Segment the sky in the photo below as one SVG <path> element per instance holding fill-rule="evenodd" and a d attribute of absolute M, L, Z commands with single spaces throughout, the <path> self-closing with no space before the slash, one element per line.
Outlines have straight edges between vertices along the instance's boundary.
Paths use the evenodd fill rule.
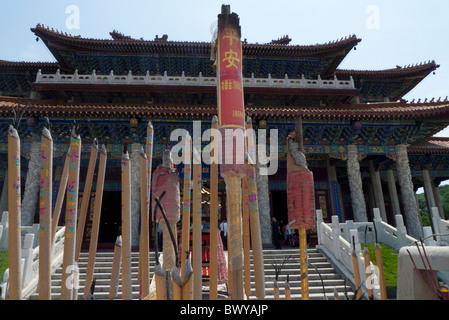
<path fill-rule="evenodd" d="M 404 97 L 406 100 L 445 97 L 449 95 L 449 18 L 449 0 L 398 0 L 390 1 L 370 0 L 320 0 L 316 1 L 286 0 L 230 0 L 226 2 L 214 0 L 126 0 L 67 0 L 49 1 L 16 0 L 3 2 L 0 14 L 0 59 L 15 61 L 37 61 L 50 62 L 55 60 L 42 41 L 37 41 L 30 29 L 40 23 L 60 31 L 87 38 L 110 39 L 109 32 L 114 30 L 137 39 L 153 40 L 156 35 L 168 34 L 168 41 L 211 41 L 213 32 L 222 4 L 229 4 L 232 11 L 239 15 L 243 38 L 250 43 L 268 43 L 287 34 L 292 40 L 290 45 L 309 45 L 334 41 L 353 34 L 362 39 L 356 50 L 352 50 L 340 65 L 339 69 L 380 70 L 435 60 L 441 66 Z M 436 135 L 449 137 L 449 127 Z"/>
<path fill-rule="evenodd" d="M 222 4 L 229 4 L 232 11 L 239 15 L 242 29 L 242 38 L 251 43 L 267 43 L 286 35 L 290 36 L 292 45 L 308 45 L 338 40 L 354 34 L 361 39 L 356 51 L 352 50 L 338 67 L 344 69 L 375 70 L 393 68 L 434 60 L 441 66 L 404 97 L 406 100 L 445 97 L 449 95 L 449 44 L 447 40 L 449 33 L 449 0 L 430 0 L 426 1 L 408 0 L 383 1 L 373 0 L 321 0 L 317 1 L 283 0 L 270 1 L 262 0 L 231 0 L 226 2 L 214 0 L 127 0 L 71 0 L 3 1 L 0 13 L 0 59 L 16 61 L 56 61 L 42 41 L 35 42 L 36 37 L 29 29 L 40 23 L 58 30 L 87 38 L 110 39 L 109 32 L 116 30 L 137 39 L 153 40 L 156 35 L 168 34 L 168 40 L 179 41 L 210 41 Z M 437 135 L 449 136 L 449 129 Z"/>

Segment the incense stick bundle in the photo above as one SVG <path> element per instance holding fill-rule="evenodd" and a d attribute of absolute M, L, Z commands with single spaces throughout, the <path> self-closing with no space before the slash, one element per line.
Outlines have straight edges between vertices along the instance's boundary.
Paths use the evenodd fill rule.
<path fill-rule="evenodd" d="M 306 228 L 304 227 L 300 227 L 299 230 L 299 236 L 300 258 L 301 280 L 301 296 L 302 300 L 308 300 L 309 298 L 308 274 L 307 249 L 307 241 Z"/>
<path fill-rule="evenodd" d="M 52 182 L 53 160 L 53 140 L 49 129 L 44 128 L 42 132 L 41 143 L 41 164 L 40 177 L 41 181 L 40 185 L 39 208 L 39 282 L 38 284 L 39 300 L 51 300 L 51 246 L 52 248 L 51 239 L 52 197 Z"/>
<path fill-rule="evenodd" d="M 53 212 L 52 223 L 52 237 L 51 241 L 53 247 L 54 241 L 62 207 L 66 192 L 68 177 L 70 161 L 70 146 L 65 158 L 62 175 L 61 176 L 58 192 Z"/>
<path fill-rule="evenodd" d="M 80 253 L 83 240 L 84 231 L 86 219 L 88 209 L 91 195 L 91 191 L 94 174 L 96 163 L 98 151 L 98 146 L 97 139 L 95 139 L 91 147 L 91 151 L 90 156 L 83 194 L 78 220 L 76 239 L 75 260 L 78 262 Z"/>
<path fill-rule="evenodd" d="M 105 175 L 107 160 L 106 146 L 102 145 L 100 152 L 99 166 L 98 171 L 98 176 L 96 184 L 96 192 L 94 206 L 94 210 L 91 233 L 90 240 L 88 259 L 88 263 L 86 271 L 86 277 L 84 289 L 84 298 L 86 298 L 89 292 L 89 289 L 93 280 L 95 261 L 98 241 L 98 237 L 100 224 L 102 203 Z"/>
<path fill-rule="evenodd" d="M 189 252 L 190 243 L 190 223 L 191 201 L 191 162 L 192 152 L 191 145 L 192 143 L 191 138 L 188 134 L 185 138 L 184 163 L 184 173 L 183 192 L 182 227 L 182 236 L 181 263 L 181 279 L 183 284 L 185 281 L 185 272 L 186 260 L 187 256 L 183 253 Z"/>
<path fill-rule="evenodd" d="M 21 183 L 20 170 L 21 166 L 20 159 L 20 139 L 17 130 L 12 126 L 10 126 L 8 132 L 8 210 L 9 214 L 8 251 L 9 279 L 9 299 L 14 300 L 22 300 L 22 282 L 21 259 Z"/>
<path fill-rule="evenodd" d="M 210 283 L 209 300 L 218 300 L 218 238 L 219 234 L 218 229 L 218 167 L 218 149 L 219 147 L 217 137 L 211 134 L 211 147 L 210 180 Z M 218 120 L 216 116 L 213 117 L 211 126 L 213 133 L 218 129 Z"/>
<path fill-rule="evenodd" d="M 145 297 L 150 294 L 149 271 L 149 216 L 148 171 L 148 165 L 147 156 L 142 148 L 140 159 L 140 172 L 141 186 L 140 190 L 141 196 L 141 229 L 140 238 L 141 236 L 140 245 L 140 259 L 139 259 L 141 283 L 141 296 Z"/>
<path fill-rule="evenodd" d="M 72 284 L 69 285 L 70 281 L 73 281 L 74 273 L 77 272 L 75 265 L 75 246 L 76 228 L 78 208 L 79 175 L 81 152 L 81 139 L 78 132 L 78 129 L 74 126 L 72 130 L 70 142 L 70 156 L 68 176 L 66 213 L 65 218 L 65 237 L 64 246 L 63 269 L 63 273 L 61 287 L 61 300 L 68 300 L 77 299 L 73 295 L 73 289 L 78 288 Z"/>
<path fill-rule="evenodd" d="M 201 195 L 202 185 L 202 167 L 200 154 L 194 147 L 193 152 L 193 184 L 192 188 L 193 193 L 192 198 L 192 225 L 193 223 L 192 234 L 193 238 L 192 245 L 193 276 L 194 282 L 194 300 L 201 300 L 202 296 L 202 231 L 201 227 L 202 217 L 202 199 Z"/>
<path fill-rule="evenodd" d="M 125 149 L 122 155 L 121 166 L 122 194 L 122 270 L 122 300 L 132 300 L 131 267 L 131 172 L 129 155 L 125 145 Z"/>

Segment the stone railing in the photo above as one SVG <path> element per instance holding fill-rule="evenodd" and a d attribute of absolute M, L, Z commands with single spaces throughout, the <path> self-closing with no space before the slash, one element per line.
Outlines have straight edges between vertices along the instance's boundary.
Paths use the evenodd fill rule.
<path fill-rule="evenodd" d="M 318 246 L 321 250 L 332 262 L 337 269 L 341 272 L 343 276 L 355 286 L 353 262 L 352 259 L 352 253 L 355 248 L 362 286 L 362 291 L 365 297 L 368 298 L 367 284 L 370 285 L 373 290 L 373 299 L 380 300 L 380 288 L 377 276 L 374 270 L 375 270 L 374 266 L 370 261 L 370 269 L 372 275 L 371 279 L 366 279 L 364 259 L 361 249 L 361 246 L 359 240 L 359 232 L 355 229 L 347 229 L 350 231 L 348 235 L 352 240 L 350 241 L 346 240 L 342 234 L 338 218 L 338 216 L 332 216 L 332 224 L 329 225 L 322 221 L 322 210 L 317 210 L 317 224 Z"/>
<path fill-rule="evenodd" d="M 23 299 L 27 299 L 32 293 L 36 292 L 38 283 L 39 269 L 39 247 L 36 243 L 36 238 L 38 242 L 39 235 L 38 232 L 34 233 L 25 233 L 22 237 L 22 246 L 21 251 L 22 259 L 22 295 Z M 63 257 L 64 238 L 65 227 L 58 227 L 55 237 L 55 241 L 52 250 L 52 258 L 51 271 L 52 273 L 61 265 Z M 4 272 L 3 281 L 0 285 L 3 297 L 7 296 L 9 289 L 8 287 L 9 283 L 9 268 Z M 30 227 L 22 227 L 22 234 L 28 230 L 30 231 L 39 228 L 33 228 L 34 226 Z M 7 212 L 3 212 L 2 222 L 7 219 Z M 5 231 L 3 223 L 0 226 L 0 233 L 2 233 L 1 230 Z M 4 235 L 3 236 L 3 241 L 1 234 L 0 235 L 0 242 L 5 242 Z M 7 233 L 6 235 L 6 244 L 7 242 Z"/>
<path fill-rule="evenodd" d="M 370 281 L 366 281 L 364 262 L 364 258 L 361 249 L 361 242 L 372 243 L 376 242 L 376 231 L 377 233 L 377 241 L 386 245 L 398 251 L 404 247 L 415 247 L 416 239 L 408 235 L 401 215 L 396 215 L 396 228 L 382 221 L 379 209 L 373 208 L 374 216 L 373 222 L 354 222 L 350 220 L 343 223 L 339 222 L 338 216 L 332 216 L 332 223 L 328 224 L 323 222 L 321 210 L 317 210 L 317 227 L 318 243 L 319 247 L 346 278 L 354 284 L 354 278 L 352 256 L 352 251 L 355 249 L 359 264 L 360 276 L 363 286 L 363 291 L 366 298 L 367 294 L 366 282 L 371 283 L 374 293 L 374 298 L 379 300 L 380 294 L 378 280 L 375 274 Z M 424 235 L 423 240 L 426 246 L 449 246 L 449 222 L 440 218 L 437 208 L 432 208 L 432 221 L 433 227 L 423 227 L 423 231 Z M 449 283 L 449 272 L 444 271 L 440 271 L 437 276 L 444 282 Z M 374 266 L 370 263 L 371 270 L 375 270 Z"/>
<path fill-rule="evenodd" d="M 433 207 L 431 211 L 431 219 L 433 228 L 433 232 L 431 227 L 424 227 L 424 237 L 427 245 L 445 246 L 449 246 L 449 221 L 447 220 L 441 219 L 438 208 Z"/>
<path fill-rule="evenodd" d="M 150 75 L 148 71 L 145 75 L 133 75 L 130 70 L 127 75 L 115 75 L 112 70 L 109 75 L 97 75 L 95 70 L 90 74 L 79 75 L 77 70 L 72 74 L 61 74 L 59 70 L 54 74 L 44 74 L 39 70 L 36 77 L 36 83 L 78 84 L 112 84 L 135 85 L 170 85 L 193 86 L 217 86 L 216 77 L 203 77 L 201 71 L 198 77 L 186 76 L 183 71 L 181 76 L 169 76 L 166 71 L 163 75 Z M 303 76 L 298 79 L 290 79 L 287 74 L 283 79 L 272 78 L 270 73 L 267 78 L 255 78 L 253 73 L 250 78 L 243 78 L 243 87 L 265 87 L 288 88 L 323 89 L 355 89 L 354 82 L 351 76 L 350 80 L 339 80 L 335 75 L 333 79 L 324 80 L 318 75 L 318 79 L 307 79 Z"/>

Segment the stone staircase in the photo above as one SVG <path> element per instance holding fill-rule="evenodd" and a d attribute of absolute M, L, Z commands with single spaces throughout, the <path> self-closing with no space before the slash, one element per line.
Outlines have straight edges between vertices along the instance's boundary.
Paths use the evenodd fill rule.
<path fill-rule="evenodd" d="M 280 299 L 284 299 L 284 283 L 289 273 L 289 282 L 291 289 L 291 299 L 301 299 L 299 260 L 299 248 L 295 249 L 284 249 L 278 250 L 264 249 L 264 256 L 265 278 L 265 299 L 270 300 L 274 299 L 274 291 L 273 286 L 275 278 L 275 272 L 273 264 L 281 264 L 284 258 L 288 257 L 288 261 L 282 268 L 279 278 L 278 283 L 280 290 Z M 318 269 L 324 284 L 325 294 L 323 291 L 323 286 L 318 273 L 313 267 L 309 267 L 309 300 L 324 300 L 324 293 L 328 299 L 333 299 L 335 287 L 340 293 L 340 298 L 344 298 L 345 282 L 318 249 L 312 248 L 308 250 L 308 261 Z M 96 257 L 94 273 L 94 277 L 96 280 L 94 299 L 99 300 L 108 300 L 110 281 L 110 273 L 112 268 L 113 252 L 98 252 Z M 78 299 L 83 299 L 83 295 L 88 254 L 87 252 L 80 253 L 79 266 L 80 271 L 79 280 Z M 132 275 L 133 299 L 139 299 L 139 283 L 137 279 L 138 267 L 138 252 L 132 252 Z M 60 290 L 62 279 L 62 267 L 59 267 L 52 276 L 51 289 L 52 287 L 52 300 L 60 300 Z M 251 274 L 251 294 L 249 299 L 256 299 L 255 294 L 255 288 L 253 271 Z M 150 275 L 152 276 L 155 264 L 154 254 L 150 252 Z M 120 281 L 116 299 L 121 299 L 121 283 Z M 30 300 L 37 300 L 39 294 L 35 293 L 30 296 Z M 352 289 L 347 285 L 348 295 L 352 298 Z"/>

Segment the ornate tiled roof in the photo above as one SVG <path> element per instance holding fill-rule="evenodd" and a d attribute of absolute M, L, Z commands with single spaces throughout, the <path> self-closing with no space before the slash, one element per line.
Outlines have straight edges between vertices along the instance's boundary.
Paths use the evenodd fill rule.
<path fill-rule="evenodd" d="M 433 61 L 429 61 L 413 65 L 403 66 L 405 67 L 397 66 L 393 68 L 381 70 L 356 70 L 340 69 L 335 71 L 335 75 L 340 78 L 349 78 L 350 76 L 354 77 L 365 78 L 400 78 L 416 76 L 418 75 L 425 76 L 429 73 L 435 70 L 440 66 Z"/>
<path fill-rule="evenodd" d="M 427 140 L 422 141 L 408 148 L 408 152 L 411 153 L 415 154 L 430 153 L 435 153 L 440 154 L 442 153 L 449 154 L 449 138 L 447 137 L 432 137 Z"/>
<path fill-rule="evenodd" d="M 35 28 L 31 28 L 31 31 L 44 40 L 54 39 L 60 43 L 64 43 L 68 45 L 99 50 L 111 50 L 119 52 L 138 52 L 179 53 L 193 53 L 210 54 L 211 42 L 169 41 L 164 37 L 150 41 L 151 40 L 135 39 L 121 34 L 115 30 L 110 33 L 112 40 L 106 39 L 95 39 L 83 38 L 80 36 L 73 36 L 38 24 Z M 358 44 L 362 40 L 353 35 L 338 40 L 322 44 L 308 45 L 292 45 L 274 42 L 266 44 L 250 44 L 243 41 L 243 55 L 250 55 L 289 56 L 303 55 L 320 56 L 328 54 L 333 54 L 347 48 L 348 51 Z"/>
<path fill-rule="evenodd" d="M 33 71 L 37 72 L 40 68 L 43 72 L 45 70 L 55 72 L 58 68 L 58 63 L 54 62 L 22 62 L 2 60 L 0 58 L 0 72 L 6 72 L 10 71 L 19 72 L 28 72 Z"/>
<path fill-rule="evenodd" d="M 245 109 L 247 114 L 256 118 L 294 118 L 301 114 L 305 119 L 341 119 L 368 120 L 383 119 L 387 120 L 396 119 L 425 119 L 444 116 L 449 120 L 449 101 L 441 102 L 411 103 L 400 102 L 357 104 L 347 104 L 324 106 L 261 106 L 247 105 Z M 46 114 L 66 116 L 81 116 L 110 115 L 127 117 L 131 116 L 156 117 L 160 116 L 167 117 L 204 118 L 210 118 L 218 112 L 216 105 L 163 104 L 117 104 L 109 103 L 60 103 L 50 100 L 22 99 L 22 103 L 30 103 L 29 107 L 27 112 L 35 114 Z M 17 104 L 17 98 L 0 97 L 0 115 L 9 114 Z"/>

